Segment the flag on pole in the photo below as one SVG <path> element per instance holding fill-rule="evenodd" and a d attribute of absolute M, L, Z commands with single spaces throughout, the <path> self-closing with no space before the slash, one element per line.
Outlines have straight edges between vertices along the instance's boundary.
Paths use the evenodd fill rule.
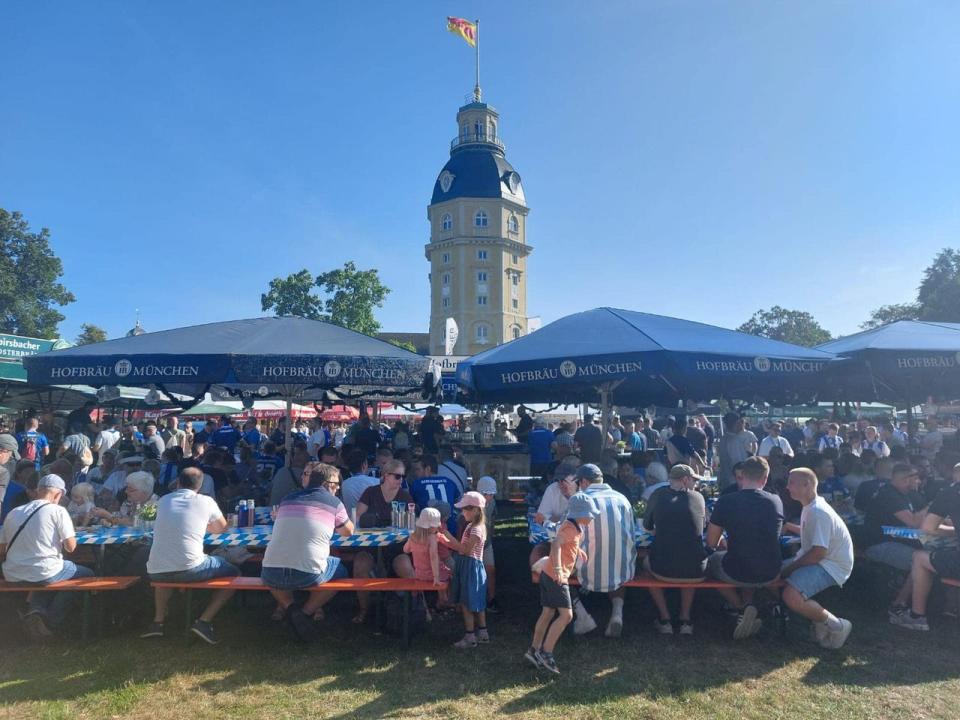
<path fill-rule="evenodd" d="M 476 25 L 465 19 L 447 16 L 447 27 L 448 31 L 460 35 L 471 47 L 476 47 Z"/>

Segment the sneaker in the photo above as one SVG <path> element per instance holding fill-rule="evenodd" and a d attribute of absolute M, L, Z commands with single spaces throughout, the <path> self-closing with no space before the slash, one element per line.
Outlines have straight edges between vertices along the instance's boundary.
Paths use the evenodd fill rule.
<path fill-rule="evenodd" d="M 191 632 L 202 639 L 209 644 L 214 645 L 219 644 L 215 637 L 212 624 L 208 622 L 199 619 L 193 623 L 190 629 Z"/>
<path fill-rule="evenodd" d="M 822 646 L 830 632 L 826 623 L 818 623 L 814 622 L 812 624 L 815 640 Z"/>
<path fill-rule="evenodd" d="M 589 614 L 584 613 L 576 615 L 573 625 L 573 630 L 575 635 L 582 635 L 591 632 L 597 628 L 597 624 Z"/>
<path fill-rule="evenodd" d="M 614 616 L 610 620 L 606 628 L 605 633 L 605 637 L 618 638 L 622 635 L 623 623 L 622 617 Z"/>
<path fill-rule="evenodd" d="M 317 638 L 317 629 L 312 619 L 302 611 L 302 607 L 298 605 L 290 605 L 287 609 L 285 615 L 288 624 L 299 639 L 305 642 L 311 642 Z"/>
<path fill-rule="evenodd" d="M 890 618 L 890 622 L 894 624 L 894 617 L 906 614 L 909 612 L 909 607 L 897 604 L 891 604 L 888 609 L 888 617 Z"/>
<path fill-rule="evenodd" d="M 849 636 L 852 630 L 852 623 L 848 620 L 840 618 L 841 628 L 837 630 L 829 630 L 823 641 L 820 642 L 822 646 L 829 649 L 837 649 L 841 648 Z M 925 618 L 922 618 L 925 625 L 926 623 Z"/>
<path fill-rule="evenodd" d="M 908 612 L 898 616 L 891 616 L 890 621 L 893 624 L 907 629 L 924 632 L 929 631 L 929 627 L 926 616 L 913 616 L 912 613 Z"/>
<path fill-rule="evenodd" d="M 546 670 L 555 674 L 559 675 L 560 671 L 557 665 L 554 657 L 552 653 L 547 653 L 542 651 L 537 653 L 539 658 L 541 667 Z"/>
<path fill-rule="evenodd" d="M 525 660 L 526 659 L 538 669 L 542 667 L 538 651 L 532 646 L 530 646 L 524 655 Z"/>
<path fill-rule="evenodd" d="M 667 620 L 656 619 L 654 622 L 654 626 L 658 633 L 664 635 L 674 635 L 674 629 L 671 621 Z"/>
<path fill-rule="evenodd" d="M 762 622 L 757 618 L 757 608 L 751 604 L 747 604 L 738 616 L 737 623 L 732 637 L 737 640 L 744 639 L 756 634 L 759 630 Z"/>
<path fill-rule="evenodd" d="M 476 648 L 478 644 L 476 638 L 469 635 L 465 635 L 461 640 L 453 644 L 453 647 L 460 649 L 465 649 Z"/>
<path fill-rule="evenodd" d="M 47 624 L 42 612 L 38 610 L 34 610 L 26 613 L 22 618 L 31 636 L 38 639 L 51 637 L 53 634 Z"/>
<path fill-rule="evenodd" d="M 490 644 L 490 637 L 487 629 L 485 628 L 483 629 L 478 629 L 476 634 L 477 640 L 480 644 Z"/>
<path fill-rule="evenodd" d="M 160 638 L 164 637 L 164 627 L 163 623 L 153 622 L 144 633 L 139 636 L 143 639 L 152 638 Z"/>
<path fill-rule="evenodd" d="M 694 627 L 692 623 L 688 621 L 681 621 L 679 632 L 680 636 L 692 636 L 694 633 Z"/>

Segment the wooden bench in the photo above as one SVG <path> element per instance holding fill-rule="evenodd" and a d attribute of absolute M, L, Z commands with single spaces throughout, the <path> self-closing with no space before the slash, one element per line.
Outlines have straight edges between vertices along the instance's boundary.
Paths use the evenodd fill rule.
<path fill-rule="evenodd" d="M 305 591 L 319 590 L 341 592 L 370 592 L 374 593 L 393 592 L 404 592 L 403 601 L 403 633 L 402 642 L 404 649 L 410 646 L 410 637 L 411 593 L 420 592 L 433 592 L 447 588 L 447 584 L 435 585 L 431 582 L 404 578 L 346 578 L 332 580 L 322 584 L 301 589 Z M 164 582 L 150 582 L 153 587 L 180 589 L 186 591 L 186 619 L 188 628 L 192 620 L 192 591 L 197 590 L 230 590 L 242 592 L 251 591 L 269 592 L 270 588 L 264 584 L 260 577 L 239 577 L 220 578 L 194 583 Z"/>
<path fill-rule="evenodd" d="M 138 576 L 119 576 L 115 577 L 97 577 L 77 578 L 44 585 L 28 583 L 19 583 L 0 580 L 0 592 L 81 592 L 83 605 L 81 633 L 82 639 L 86 640 L 89 636 L 90 614 L 90 598 L 94 593 L 126 590 L 141 580 Z"/>
<path fill-rule="evenodd" d="M 637 575 L 622 586 L 629 588 L 689 589 L 722 589 L 727 588 L 736 589 L 741 587 L 730 583 L 709 579 L 698 582 L 682 583 L 663 580 L 654 576 L 646 570 Z M 786 585 L 786 580 L 778 579 L 761 587 L 774 591 L 777 608 L 779 629 L 782 636 L 786 633 L 786 609 L 782 601 L 779 591 Z M 569 580 L 569 586 L 580 586 L 579 579 L 572 576 Z M 539 573 L 532 573 L 532 580 L 536 585 L 539 581 Z"/>

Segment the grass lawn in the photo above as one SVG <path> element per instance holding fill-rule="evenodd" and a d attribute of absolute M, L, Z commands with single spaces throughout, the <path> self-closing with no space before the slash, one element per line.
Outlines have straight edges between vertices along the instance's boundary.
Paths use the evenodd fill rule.
<path fill-rule="evenodd" d="M 449 647 L 463 633 L 459 618 L 436 619 L 425 635 L 417 636 L 410 651 L 402 652 L 396 639 L 375 634 L 373 626 L 351 626 L 352 597 L 340 596 L 329 606 L 323 641 L 309 647 L 293 642 L 283 627 L 272 622 L 266 596 L 251 597 L 245 608 L 236 601 L 221 614 L 216 625 L 222 642 L 214 648 L 172 632 L 161 641 L 140 641 L 132 629 L 85 645 L 72 638 L 38 646 L 25 639 L 13 617 L 13 602 L 4 598 L 0 631 L 0 717 L 35 718 L 301 718 L 488 718 L 494 714 L 523 718 L 788 718 L 795 720 L 862 718 L 960 718 L 960 622 L 936 616 L 932 633 L 912 634 L 886 623 L 887 591 L 857 574 L 845 590 L 828 596 L 827 605 L 854 622 L 853 636 L 841 652 L 824 651 L 808 640 L 807 626 L 793 619 L 784 640 L 770 626 L 758 637 L 735 644 L 714 595 L 704 590 L 695 606 L 696 637 L 658 637 L 651 628 L 653 608 L 643 591 L 631 591 L 626 604 L 624 637 L 610 641 L 596 632 L 585 638 L 564 637 L 556 654 L 564 675 L 554 679 L 536 671 L 521 658 L 540 607 L 524 567 L 528 551 L 521 519 L 504 521 L 498 528 L 497 551 L 501 579 L 500 601 L 510 611 L 489 618 L 493 644 L 466 652 Z M 603 599 L 593 604 L 598 622 L 605 623 L 610 604 Z M 170 626 L 177 629 L 180 616 L 174 606 Z"/>

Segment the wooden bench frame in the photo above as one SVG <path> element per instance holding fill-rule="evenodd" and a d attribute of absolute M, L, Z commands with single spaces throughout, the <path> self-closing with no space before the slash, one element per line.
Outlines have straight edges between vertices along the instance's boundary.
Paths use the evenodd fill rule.
<path fill-rule="evenodd" d="M 656 577 L 647 571 L 643 571 L 623 584 L 621 587 L 630 588 L 638 588 L 679 589 L 742 589 L 742 586 L 708 578 L 702 581 L 685 583 L 662 580 Z M 778 625 L 781 636 L 786 634 L 786 608 L 783 603 L 780 591 L 786 584 L 785 580 L 779 578 L 772 582 L 755 588 L 773 590 L 778 610 Z M 580 582 L 577 577 L 570 577 L 569 586 L 579 586 Z M 531 572 L 533 584 L 538 584 L 540 573 Z"/>
<path fill-rule="evenodd" d="M 405 650 L 410 644 L 411 594 L 417 592 L 434 592 L 448 588 L 448 584 L 435 585 L 431 582 L 405 578 L 344 578 L 331 580 L 325 583 L 300 589 L 304 591 L 369 592 L 373 593 L 394 592 L 404 592 L 403 601 L 403 623 L 402 646 Z M 231 590 L 239 592 L 257 591 L 262 592 L 269 592 L 270 588 L 258 577 L 237 576 L 192 583 L 155 581 L 150 584 L 155 588 L 168 588 L 186 590 L 186 625 L 188 629 L 192 621 L 192 593 L 196 590 Z"/>
<path fill-rule="evenodd" d="M 120 591 L 128 589 L 140 581 L 140 576 L 96 577 L 76 578 L 44 585 L 40 584 L 12 582 L 0 580 L 0 593 L 15 592 L 78 592 L 82 594 L 82 615 L 81 636 L 84 641 L 89 638 L 91 596 L 100 592 Z M 98 632 L 102 623 L 98 613 Z"/>

